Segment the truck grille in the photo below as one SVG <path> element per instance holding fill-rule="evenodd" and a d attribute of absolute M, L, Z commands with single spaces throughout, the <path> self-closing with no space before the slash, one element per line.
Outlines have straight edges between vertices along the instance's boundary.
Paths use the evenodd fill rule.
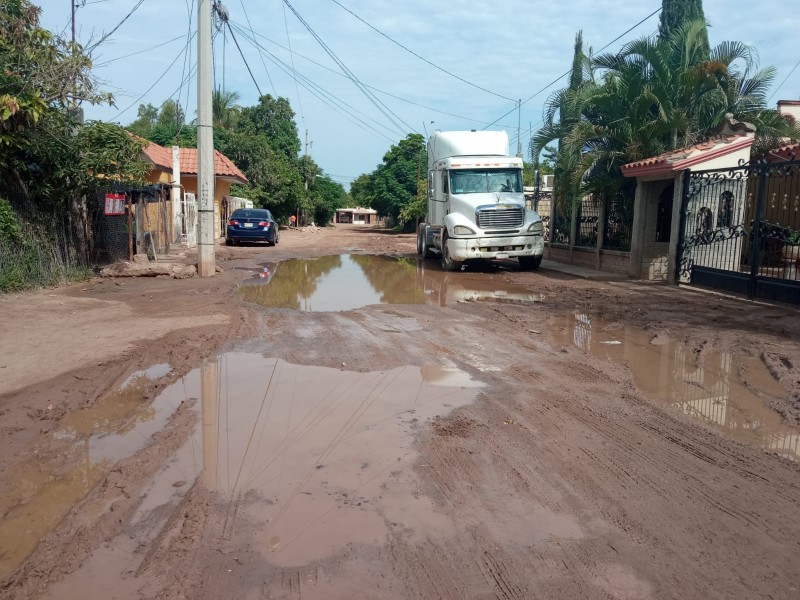
<path fill-rule="evenodd" d="M 510 209 L 494 209 L 482 210 L 477 213 L 477 225 L 482 229 L 492 228 L 493 229 L 512 229 L 521 227 L 524 219 L 524 210 L 521 208 L 512 208 Z"/>

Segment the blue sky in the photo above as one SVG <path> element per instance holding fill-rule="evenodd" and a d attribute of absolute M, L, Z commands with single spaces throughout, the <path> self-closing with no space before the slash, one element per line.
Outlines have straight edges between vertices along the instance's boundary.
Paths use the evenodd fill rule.
<path fill-rule="evenodd" d="M 308 130 L 309 152 L 326 173 L 343 184 L 375 168 L 390 145 L 412 130 L 423 134 L 440 129 L 505 128 L 512 138 L 512 152 L 516 151 L 517 125 L 521 124 L 523 148 L 541 120 L 542 105 L 551 91 L 563 85 L 563 80 L 524 103 L 520 115 L 515 108 L 516 99 L 527 100 L 569 69 L 575 32 L 583 30 L 585 44 L 598 50 L 661 6 L 659 1 L 520 0 L 442 3 L 415 0 L 289 0 L 298 14 L 347 69 L 373 93 L 379 108 L 347 76 L 282 0 L 228 0 L 226 4 L 235 36 L 262 92 L 290 98 L 302 142 Z M 97 76 L 116 97 L 116 106 L 86 107 L 86 117 L 128 124 L 135 119 L 139 102 L 159 105 L 169 97 L 179 100 L 193 119 L 196 103 L 196 78 L 188 76 L 196 60 L 196 36 L 187 46 L 187 32 L 195 30 L 197 0 L 144 0 L 127 21 L 93 53 Z M 776 89 L 800 59 L 796 42 L 800 26 L 800 10 L 790 9 L 791 1 L 763 0 L 755 16 L 752 3 L 744 0 L 704 0 L 711 44 L 734 39 L 757 47 L 761 65 L 777 67 Z M 219 32 L 215 42 L 215 81 L 240 95 L 241 105 L 253 105 L 259 94 L 231 35 Z M 77 10 L 77 38 L 86 45 L 117 25 L 141 0 L 89 0 Z M 42 0 L 42 25 L 69 36 L 70 4 L 68 0 Z M 800 99 L 800 67 L 796 68 L 772 99 Z M 609 47 L 607 51 L 618 50 L 627 40 L 655 33 L 659 24 L 657 14 Z M 421 57 L 404 50 L 345 10 L 342 6 Z M 299 78 L 291 77 L 292 62 Z"/>

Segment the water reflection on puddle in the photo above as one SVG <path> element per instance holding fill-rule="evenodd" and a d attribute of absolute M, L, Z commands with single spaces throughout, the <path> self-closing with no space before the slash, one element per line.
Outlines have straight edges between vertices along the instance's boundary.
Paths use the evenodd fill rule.
<path fill-rule="evenodd" d="M 202 426 L 198 433 L 203 451 L 202 482 L 219 493 L 227 508 L 225 536 L 257 530 L 261 548 L 276 565 L 305 564 L 352 543 L 382 543 L 387 532 L 387 521 L 401 521 L 409 529 L 451 531 L 453 524 L 433 510 L 431 501 L 414 493 L 412 474 L 414 432 L 418 424 L 473 401 L 481 384 L 453 366 L 400 367 L 384 372 L 359 373 L 327 368 L 292 365 L 280 360 L 242 353 L 226 355 L 202 368 Z"/>
<path fill-rule="evenodd" d="M 515 303 L 543 301 L 543 296 L 503 281 L 499 274 L 485 273 L 446 273 L 414 258 L 401 258 L 367 255 L 336 255 L 312 259 L 293 259 L 262 267 L 240 290 L 245 299 L 265 306 L 297 309 L 305 311 L 339 311 L 350 310 L 373 304 L 432 304 L 443 306 L 459 302 L 473 301 Z"/>
<path fill-rule="evenodd" d="M 60 466 L 35 459 L 11 475 L 12 487 L 0 496 L 0 579 L 10 573 L 87 493 L 107 474 L 115 462 L 146 446 L 185 399 L 200 398 L 193 408 L 199 415 L 194 433 L 149 482 L 131 525 L 149 523 L 170 513 L 158 508 L 178 501 L 197 479 L 217 493 L 225 509 L 225 537 L 257 530 L 261 550 L 276 564 L 306 563 L 352 543 L 381 543 L 387 532 L 387 521 L 402 521 L 406 527 L 452 533 L 454 525 L 434 510 L 431 501 L 415 492 L 413 471 L 415 430 L 419 424 L 471 402 L 483 385 L 451 364 L 396 368 L 388 371 L 362 373 L 296 365 L 254 354 L 228 353 L 206 364 L 167 388 L 146 409 L 138 408 L 143 390 L 136 382 L 100 401 L 90 409 L 70 415 L 55 437 L 72 443 L 69 460 Z M 129 565 L 140 539 L 131 540 L 126 532 L 104 549 L 94 553 L 78 571 L 54 589 L 56 598 L 82 597 L 85 581 L 107 589 L 110 596 L 121 582 L 117 564 Z"/>
<path fill-rule="evenodd" d="M 727 352 L 704 352 L 701 365 L 693 351 L 670 339 L 616 322 L 609 322 L 588 314 L 578 313 L 556 320 L 547 333 L 550 342 L 560 345 L 572 345 L 601 358 L 606 358 L 629 366 L 639 389 L 650 398 L 672 404 L 684 413 L 721 428 L 731 437 L 795 460 L 800 459 L 800 431 L 782 423 L 780 415 L 767 406 L 761 396 L 783 397 L 787 393 L 772 377 L 763 362 L 756 358 L 736 356 Z"/>
<path fill-rule="evenodd" d="M 118 460 L 128 457 L 149 444 L 152 435 L 163 428 L 175 410 L 186 397 L 183 388 L 173 385 L 151 403 L 144 398 L 149 382 L 170 370 L 167 365 L 156 365 L 129 378 L 119 391 L 105 395 L 88 408 L 70 413 L 63 420 L 60 427 L 49 435 L 64 448 L 57 457 L 44 458 L 37 455 L 2 474 L 0 488 L 0 579 L 7 575 L 33 551 L 41 538 L 55 527 L 73 506 L 98 484 Z"/>

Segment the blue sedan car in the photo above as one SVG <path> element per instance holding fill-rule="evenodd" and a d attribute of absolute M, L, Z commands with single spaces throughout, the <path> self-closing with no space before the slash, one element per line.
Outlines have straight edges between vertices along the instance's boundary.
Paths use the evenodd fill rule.
<path fill-rule="evenodd" d="M 237 209 L 231 215 L 227 225 L 226 238 L 226 245 L 230 246 L 243 241 L 265 241 L 268 245 L 273 246 L 279 242 L 279 229 L 278 224 L 268 209 Z"/>

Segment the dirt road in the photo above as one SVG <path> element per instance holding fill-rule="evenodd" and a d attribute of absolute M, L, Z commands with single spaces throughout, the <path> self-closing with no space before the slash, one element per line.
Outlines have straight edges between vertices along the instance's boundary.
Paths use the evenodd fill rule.
<path fill-rule="evenodd" d="M 213 279 L 99 279 L 76 286 L 0 298 L 0 598 L 273 598 L 277 599 L 800 598 L 800 346 L 797 310 L 639 282 L 581 280 L 553 270 L 522 272 L 512 266 L 449 274 L 415 260 L 413 236 L 342 227 L 318 232 L 283 231 L 279 247 L 218 247 L 221 272 Z"/>

